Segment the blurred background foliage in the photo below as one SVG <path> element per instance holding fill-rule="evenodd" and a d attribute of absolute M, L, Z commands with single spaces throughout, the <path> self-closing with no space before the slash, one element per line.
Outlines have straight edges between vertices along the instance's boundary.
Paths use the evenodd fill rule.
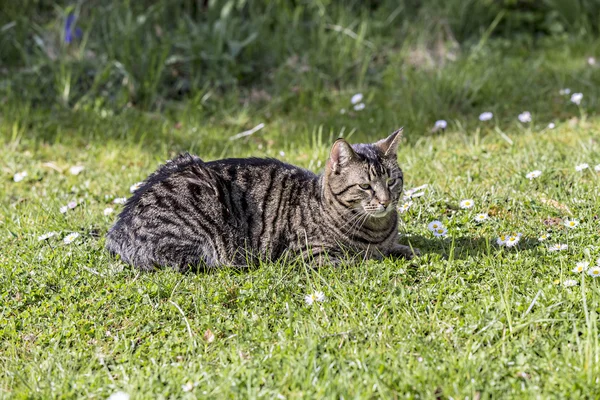
<path fill-rule="evenodd" d="M 0 95 L 5 101 L 23 101 L 36 107 L 88 110 L 112 114 L 130 108 L 154 112 L 177 110 L 185 104 L 208 114 L 242 104 L 260 107 L 267 118 L 272 110 L 302 112 L 301 107 L 339 113 L 339 102 L 331 97 L 340 92 L 373 88 L 366 100 L 403 110 L 394 114 L 410 124 L 425 123 L 442 110 L 450 117 L 482 108 L 489 98 L 498 112 L 498 100 L 509 92 L 517 106 L 533 103 L 525 87 L 534 80 L 553 80 L 556 85 L 579 73 L 580 64 L 568 66 L 569 60 L 595 52 L 600 31 L 600 0 L 364 0 L 342 1 L 279 0 L 267 1 L 229 0 L 130 0 L 116 1 L 4 0 L 0 12 Z M 552 49 L 527 68 L 519 64 L 538 49 Z M 587 72 L 586 83 L 594 87 L 598 73 Z M 396 117 L 370 114 L 370 123 Z M 596 96 L 591 93 L 589 107 L 597 106 Z M 502 77 L 508 71 L 515 71 L 509 82 Z M 553 57 L 563 64 L 554 68 Z"/>

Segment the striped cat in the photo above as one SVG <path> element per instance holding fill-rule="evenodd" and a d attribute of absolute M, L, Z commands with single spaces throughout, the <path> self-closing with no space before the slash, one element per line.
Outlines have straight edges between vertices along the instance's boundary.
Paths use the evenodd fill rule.
<path fill-rule="evenodd" d="M 207 162 L 188 154 L 182 155 L 162 166 L 148 178 L 127 202 L 117 221 L 107 234 L 106 245 L 110 252 L 119 255 L 126 262 L 147 271 L 157 266 L 170 266 L 182 271 L 192 267 L 214 267 L 222 265 L 255 265 L 258 260 L 273 260 L 289 256 L 299 256 L 312 265 L 335 264 L 348 257 L 365 259 L 391 256 L 411 259 L 419 251 L 397 243 L 398 225 L 396 207 L 403 185 L 403 174 L 397 163 L 396 151 L 401 134 L 400 129 L 384 139 L 372 144 L 351 145 L 341 138 L 333 144 L 323 176 L 273 159 L 226 159 Z"/>

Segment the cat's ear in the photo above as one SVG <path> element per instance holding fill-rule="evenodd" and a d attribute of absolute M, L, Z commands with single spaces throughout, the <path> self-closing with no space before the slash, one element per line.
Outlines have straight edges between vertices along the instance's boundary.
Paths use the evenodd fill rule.
<path fill-rule="evenodd" d="M 338 173 L 341 167 L 343 167 L 356 157 L 356 155 L 350 144 L 343 139 L 338 139 L 333 145 L 330 154 L 330 165 L 329 165 L 333 172 Z"/>
<path fill-rule="evenodd" d="M 375 144 L 383 153 L 386 157 L 396 157 L 398 145 L 402 137 L 403 127 L 394 132 L 389 136 L 385 139 L 383 139 L 375 143 Z"/>

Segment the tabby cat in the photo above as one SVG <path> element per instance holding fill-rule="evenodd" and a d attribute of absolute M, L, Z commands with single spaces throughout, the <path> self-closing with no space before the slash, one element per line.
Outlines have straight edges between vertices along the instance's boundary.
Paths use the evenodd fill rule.
<path fill-rule="evenodd" d="M 195 156 L 184 154 L 162 166 L 148 178 L 127 202 L 117 221 L 107 234 L 106 246 L 111 253 L 119 255 L 126 262 L 147 271 L 157 266 L 170 266 L 182 271 L 192 267 L 213 267 L 223 265 L 243 266 L 256 264 L 258 260 L 272 261 L 287 256 L 301 257 L 312 265 L 335 264 L 349 257 L 365 259 L 389 256 L 411 258 L 419 251 L 396 243 L 398 235 L 397 203 L 403 187 L 403 174 L 397 163 L 396 151 L 401 135 L 401 129 L 373 144 L 350 144 L 342 138 L 333 143 L 323 176 L 273 159 L 227 159 L 205 162 Z"/>

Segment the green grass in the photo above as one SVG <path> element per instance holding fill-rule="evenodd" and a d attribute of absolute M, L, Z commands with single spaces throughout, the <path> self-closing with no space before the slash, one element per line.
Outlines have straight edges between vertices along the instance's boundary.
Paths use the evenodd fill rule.
<path fill-rule="evenodd" d="M 279 47 L 265 75 L 232 70 L 250 83 L 224 87 L 198 78 L 193 95 L 179 102 L 165 94 L 169 87 L 154 72 L 136 77 L 144 91 L 140 102 L 127 105 L 138 93 L 106 83 L 123 79 L 107 69 L 106 80 L 91 89 L 75 77 L 82 66 L 76 56 L 53 63 L 20 47 L 31 60 L 0 74 L 0 147 L 0 398 L 104 398 L 121 389 L 135 398 L 482 398 L 590 398 L 596 396 L 600 373 L 598 315 L 600 311 L 600 280 L 570 272 L 578 261 L 596 262 L 600 255 L 600 174 L 591 169 L 576 172 L 577 163 L 600 164 L 600 67 L 587 65 L 587 57 L 600 55 L 600 40 L 587 36 L 487 38 L 469 36 L 458 44 L 446 37 L 389 29 L 376 24 L 388 17 L 383 11 L 362 19 L 339 8 L 335 19 L 325 12 L 313 38 L 294 37 L 302 23 L 289 28 L 294 51 L 307 47 L 306 58 L 288 59 Z M 113 200 L 130 194 L 128 189 L 180 151 L 192 151 L 207 160 L 225 157 L 274 157 L 320 172 L 334 139 L 344 135 L 352 142 L 377 140 L 403 124 L 407 135 L 398 156 L 408 188 L 430 185 L 402 217 L 400 242 L 420 248 L 423 256 L 413 261 L 389 260 L 339 268 L 314 269 L 305 264 L 268 264 L 246 271 L 222 269 L 202 274 L 180 274 L 167 270 L 143 274 L 107 256 L 103 238 L 120 208 Z M 345 25 L 366 36 L 348 41 L 347 35 L 332 36 L 323 26 L 348 18 Z M 500 233 L 523 233 L 519 246 L 509 249 L 495 244 Z M 434 238 L 426 224 L 437 218 L 449 228 L 448 238 Z M 573 105 L 559 90 L 566 87 L 585 95 L 580 106 Z M 328 300 L 309 307 L 304 295 L 323 291 Z M 366 109 L 353 111 L 350 96 L 362 91 Z M 264 128 L 247 137 L 230 141 L 230 137 L 264 123 Z M 447 132 L 430 132 L 437 119 L 449 121 Z M 533 123 L 518 123 L 517 114 L 530 110 Z M 471 211 L 459 208 L 460 200 L 472 198 L 476 205 Z M 254 60 L 269 41 L 240 57 Z M 485 223 L 476 224 L 473 217 L 483 211 L 491 216 Z M 531 170 L 543 170 L 541 178 L 531 181 L 524 177 Z M 571 230 L 562 225 L 565 219 L 577 219 L 581 225 Z M 74 231 L 81 235 L 72 244 L 64 244 L 63 238 Z M 547 251 L 555 243 L 569 244 L 566 252 Z M 35 27 L 40 32 L 61 30 L 50 23 Z M 478 121 L 479 113 L 493 110 L 492 121 Z M 395 31 L 412 35 L 407 41 L 390 38 Z M 73 200 L 77 206 L 63 214 L 58 209 Z M 86 167 L 78 176 L 69 173 L 74 164 Z M 9 42 L 12 32 L 0 37 L 0 50 Z M 49 231 L 58 234 L 44 242 L 36 239 Z M 14 183 L 15 172 L 28 172 L 24 180 Z M 539 235 L 550 232 L 551 240 L 539 243 Z M 567 279 L 576 279 L 579 285 L 564 287 Z M 115 45 L 114 39 L 89 44 Z M 103 216 L 106 207 L 115 207 L 115 213 Z M 159 57 L 154 48 L 146 57 Z M 101 12 L 118 13 L 112 6 Z M 102 34 L 115 34 L 109 26 Z"/>
<path fill-rule="evenodd" d="M 494 122 L 466 131 L 457 130 L 402 146 L 399 156 L 409 188 L 426 183 L 431 185 L 402 218 L 402 241 L 420 247 L 424 256 L 413 262 L 387 260 L 353 267 L 312 269 L 307 265 L 264 265 L 251 271 L 220 270 L 205 274 L 141 273 L 111 259 L 103 250 L 103 236 L 115 217 L 101 214 L 115 196 L 127 196 L 129 185 L 143 178 L 170 154 L 179 132 L 167 123 L 148 125 L 144 117 L 122 117 L 113 122 L 90 117 L 44 141 L 32 136 L 54 117 L 34 118 L 39 114 L 33 110 L 2 125 L 3 169 L 0 257 L 1 315 L 0 388 L 3 397 L 105 397 L 120 388 L 136 397 L 273 397 L 280 394 L 287 398 L 414 397 L 520 397 L 591 397 L 595 392 L 599 358 L 597 316 L 600 309 L 600 287 L 598 281 L 569 272 L 577 261 L 599 258 L 598 173 L 574 171 L 579 162 L 600 163 L 597 139 L 600 122 L 596 117 L 573 123 L 559 123 L 555 130 L 545 130 L 538 123 L 530 127 L 500 126 L 504 136 L 489 128 Z M 285 159 L 317 170 L 316 160 L 325 160 L 329 140 L 310 131 L 260 149 L 262 143 L 281 139 L 276 129 L 261 134 L 261 141 L 201 148 L 223 132 L 220 126 L 208 126 L 197 142 L 197 152 L 210 158 L 223 154 L 273 156 L 285 148 Z M 523 232 L 524 238 L 516 249 L 497 248 L 495 238 L 503 232 Z M 569 251 L 551 254 L 536 238 L 550 229 L 552 243 L 569 243 Z M 426 229 L 427 222 L 440 218 L 449 228 L 449 239 L 434 238 Z M 571 231 L 560 225 L 545 226 L 544 221 L 551 217 L 580 219 L 582 225 Z M 324 291 L 328 301 L 313 307 L 305 306 L 303 296 L 316 290 Z M 146 137 L 132 129 L 131 138 L 119 139 L 119 125 L 144 126 Z M 477 226 L 472 219 L 476 212 L 490 212 L 491 220 Z M 474 210 L 460 210 L 457 203 L 467 197 L 476 201 Z M 71 231 L 82 234 L 76 242 L 67 246 L 61 239 Z M 523 176 L 532 169 L 544 170 L 542 177 L 531 182 Z M 580 286 L 566 288 L 554 282 L 572 278 L 580 280 Z M 78 176 L 69 175 L 67 168 L 78 163 L 87 168 Z M 63 215 L 58 208 L 74 199 L 80 204 Z M 52 230 L 59 235 L 41 243 L 36 237 Z M 28 171 L 25 181 L 12 182 L 14 172 Z M 181 391 L 186 382 L 198 383 L 191 394 Z M 210 328 L 216 339 L 208 344 L 202 337 Z M 110 130 L 106 141 L 95 133 Z"/>

